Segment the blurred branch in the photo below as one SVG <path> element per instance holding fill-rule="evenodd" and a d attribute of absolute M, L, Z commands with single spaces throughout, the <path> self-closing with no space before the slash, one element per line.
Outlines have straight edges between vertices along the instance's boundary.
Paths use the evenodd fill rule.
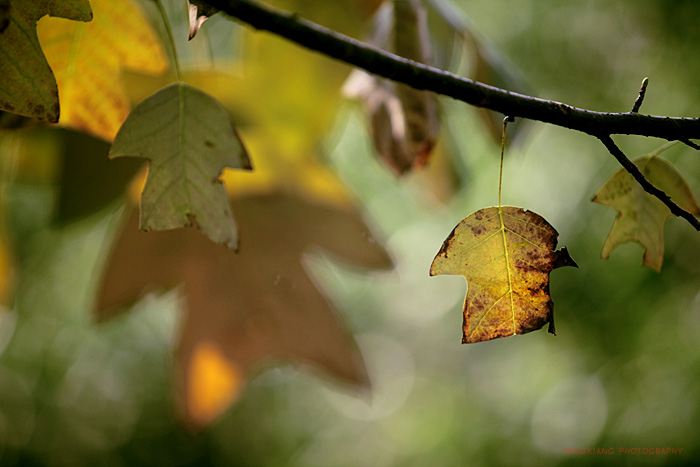
<path fill-rule="evenodd" d="M 508 116 L 540 121 L 585 133 L 599 138 L 613 155 L 635 178 L 647 192 L 657 197 L 669 207 L 674 214 L 688 220 L 696 229 L 700 230 L 700 224 L 692 214 L 679 207 L 662 191 L 654 187 L 612 141 L 610 134 L 625 134 L 656 137 L 668 140 L 686 141 L 700 138 L 700 119 L 644 115 L 635 112 L 619 113 L 607 113 L 578 108 L 562 103 L 511 92 L 459 76 L 449 72 L 400 57 L 301 18 L 295 14 L 280 10 L 248 0 L 205 0 L 212 6 L 257 29 L 272 32 L 300 45 L 382 77 L 403 83 L 417 89 L 430 91 L 457 99 L 471 105 L 486 108 Z"/>

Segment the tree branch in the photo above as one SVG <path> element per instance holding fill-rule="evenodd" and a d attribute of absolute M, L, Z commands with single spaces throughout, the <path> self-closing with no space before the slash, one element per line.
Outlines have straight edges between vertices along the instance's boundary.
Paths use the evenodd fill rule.
<path fill-rule="evenodd" d="M 286 12 L 247 0 L 206 0 L 209 4 L 257 29 L 269 31 L 310 49 L 355 66 L 382 77 L 406 84 L 417 89 L 426 90 L 454 98 L 475 106 L 487 108 L 510 116 L 541 121 L 592 135 L 607 134 L 628 134 L 658 137 L 666 140 L 700 139 L 700 119 L 643 115 L 635 113 L 605 113 L 582 109 L 558 102 L 545 100 L 512 92 L 477 82 L 440 69 L 405 59 Z"/>
<path fill-rule="evenodd" d="M 382 77 L 403 83 L 417 89 L 435 92 L 475 106 L 486 108 L 508 116 L 535 120 L 582 132 L 599 138 L 615 158 L 629 171 L 645 190 L 658 198 L 668 206 L 674 214 L 687 220 L 699 231 L 700 222 L 690 213 L 681 208 L 662 191 L 653 186 L 615 144 L 610 136 L 614 134 L 625 134 L 657 137 L 671 141 L 678 140 L 692 146 L 689 139 L 700 139 L 700 119 L 643 115 L 636 112 L 618 113 L 605 113 L 578 108 L 559 102 L 545 100 L 508 91 L 468 79 L 440 69 L 405 59 L 286 12 L 248 0 L 205 0 L 212 6 L 257 29 L 269 31 L 305 47 Z M 639 105 L 644 97 L 640 89 Z"/>

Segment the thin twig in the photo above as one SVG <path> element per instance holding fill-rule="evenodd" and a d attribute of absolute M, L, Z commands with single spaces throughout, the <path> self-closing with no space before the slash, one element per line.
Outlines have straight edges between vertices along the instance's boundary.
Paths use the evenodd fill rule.
<path fill-rule="evenodd" d="M 700 231 L 700 221 L 691 213 L 678 206 L 665 192 L 657 188 L 649 182 L 637 167 L 622 151 L 614 142 L 609 135 L 599 136 L 598 137 L 608 150 L 618 161 L 635 179 L 642 187 L 646 192 L 656 197 L 664 203 L 671 211 L 674 215 L 686 219 L 696 230 Z"/>
<path fill-rule="evenodd" d="M 647 76 L 643 80 L 636 99 L 634 103 L 633 107 L 631 111 L 633 113 L 638 113 L 639 110 L 643 102 L 648 84 L 649 80 Z"/>
<path fill-rule="evenodd" d="M 700 145 L 697 144 L 687 139 L 681 139 L 677 141 L 679 141 L 684 144 L 696 150 L 700 150 Z"/>

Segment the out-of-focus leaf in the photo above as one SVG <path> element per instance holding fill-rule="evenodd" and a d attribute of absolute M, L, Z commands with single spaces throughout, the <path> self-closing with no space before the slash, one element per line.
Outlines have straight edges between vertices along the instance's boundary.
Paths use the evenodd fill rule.
<path fill-rule="evenodd" d="M 233 402 L 252 373 L 264 365 L 282 362 L 291 362 L 320 369 L 348 383 L 367 386 L 367 375 L 354 342 L 325 298 L 321 295 L 303 267 L 302 258 L 314 245 L 365 267 L 384 268 L 392 263 L 382 247 L 375 242 L 357 212 L 315 204 L 288 195 L 267 195 L 238 199 L 236 203 L 242 246 L 238 254 L 212 243 L 190 228 L 164 232 L 138 233 L 136 216 L 132 215 L 119 233 L 104 273 L 97 303 L 97 314 L 103 320 L 150 290 L 171 288 L 181 284 L 186 300 L 187 312 L 177 353 L 176 383 L 183 416 L 192 426 L 199 427 L 209 424 Z"/>
<path fill-rule="evenodd" d="M 92 22 L 84 24 L 58 19 L 43 20 L 38 27 L 39 38 L 58 84 L 62 111 L 59 123 L 87 132 L 110 142 L 129 113 L 130 106 L 121 75 L 121 68 L 127 68 L 140 72 L 160 74 L 167 70 L 168 62 L 162 47 L 139 5 L 132 0 L 115 1 L 111 0 L 92 0 L 94 18 Z"/>
<path fill-rule="evenodd" d="M 69 0 L 58 2 L 51 0 L 34 0 L 32 1 L 13 1 L 11 6 L 8 26 L 0 34 L 0 75 L 2 79 L 0 90 L 0 109 L 52 122 L 58 122 L 60 110 L 56 81 L 43 53 L 36 33 L 36 23 L 42 17 L 48 15 L 81 21 L 91 21 L 92 15 L 88 0 Z"/>
<path fill-rule="evenodd" d="M 549 291 L 549 275 L 552 270 L 564 266 L 577 266 L 565 248 L 556 251 L 558 233 L 547 221 L 536 213 L 519 208 L 506 206 L 481 209 L 461 221 L 448 237 L 431 265 L 430 275 L 462 275 L 467 279 L 468 289 L 464 306 L 463 343 L 472 343 L 534 331 L 549 323 L 548 332 L 555 334 L 553 304 Z"/>
<path fill-rule="evenodd" d="M 370 118 L 374 145 L 383 163 L 398 175 L 404 174 L 412 169 L 420 167 L 426 163 L 437 138 L 439 127 L 436 98 L 433 93 L 419 91 L 399 83 L 377 78 L 359 70 L 354 70 L 343 87 L 343 93 L 348 97 L 359 98 L 365 101 Z M 374 45 L 420 63 L 429 63 L 431 54 L 425 12 L 420 3 L 414 0 L 400 0 L 393 3 L 385 2 L 375 16 L 374 29 L 368 42 Z"/>
<path fill-rule="evenodd" d="M 496 47 L 480 35 L 471 19 L 458 7 L 450 0 L 427 0 L 431 12 L 435 13 L 434 17 L 442 20 L 442 28 L 438 25 L 432 30 L 433 36 L 440 34 L 442 39 L 440 43 L 450 45 L 450 34 L 458 43 L 457 51 L 468 54 L 469 74 L 471 78 L 483 83 L 519 93 L 529 94 L 530 90 L 524 78 L 516 67 L 501 54 Z M 504 116 L 489 110 L 479 108 L 479 111 L 485 124 L 494 140 L 500 142 L 502 134 L 502 123 Z M 508 127 L 512 132 L 507 141 L 511 143 L 521 137 L 529 124 L 527 120 L 519 119 Z M 452 62 L 451 57 L 442 57 L 440 65 L 447 68 Z M 446 33 L 448 38 L 443 37 Z"/>
<path fill-rule="evenodd" d="M 220 176 L 225 167 L 247 169 L 251 167 L 246 151 L 235 130 L 227 112 L 216 99 L 183 82 L 176 82 L 155 93 L 135 107 L 119 131 L 110 152 L 110 158 L 123 157 L 142 157 L 150 160 L 149 172 L 140 203 L 141 215 L 140 226 L 141 230 L 166 230 L 192 225 L 196 226 L 214 241 L 233 249 L 237 248 L 238 238 L 236 226 Z"/>
<path fill-rule="evenodd" d="M 111 202 L 123 195 L 125 189 L 144 162 L 137 159 L 126 158 L 112 161 L 108 159 L 110 144 L 86 134 L 68 130 L 58 130 L 61 135 L 60 143 L 62 163 L 59 174 L 59 195 L 55 221 L 61 224 L 77 220 L 107 206 Z"/>
<path fill-rule="evenodd" d="M 647 193 L 625 169 L 620 169 L 597 192 L 592 201 L 614 208 L 618 213 L 603 248 L 602 257 L 606 259 L 617 245 L 632 241 L 639 243 L 645 249 L 643 264 L 659 272 L 663 263 L 664 249 L 664 230 L 667 220 L 673 216 L 668 207 L 655 197 Z M 683 176 L 667 160 L 654 156 L 643 156 L 633 161 L 648 180 L 655 186 L 663 191 L 682 208 L 696 215 L 700 215 L 700 208 Z"/>
<path fill-rule="evenodd" d="M 200 29 L 205 20 L 218 12 L 219 10 L 197 0 L 188 0 L 189 14 L 189 20 L 190 30 L 188 39 L 192 40 Z"/>

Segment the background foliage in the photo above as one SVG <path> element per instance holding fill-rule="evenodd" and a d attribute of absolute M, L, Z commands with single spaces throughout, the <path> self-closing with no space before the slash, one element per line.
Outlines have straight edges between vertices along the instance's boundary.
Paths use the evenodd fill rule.
<path fill-rule="evenodd" d="M 373 394 L 357 397 L 320 375 L 284 366 L 259 372 L 233 408 L 207 430 L 191 435 L 175 421 L 170 373 L 179 312 L 177 292 L 152 295 L 136 304 L 132 312 L 98 327 L 90 321 L 98 272 L 115 229 L 116 203 L 77 221 L 56 224 L 61 181 L 66 184 L 67 149 L 75 135 L 64 130 L 35 130 L 30 141 L 6 134 L 0 141 L 3 257 L 12 256 L 14 300 L 0 312 L 0 461 L 4 464 L 81 465 L 192 464 L 245 465 L 461 465 L 690 464 L 700 456 L 696 433 L 700 425 L 700 346 L 700 239 L 683 221 L 671 219 L 666 230 L 666 255 L 661 273 L 640 266 L 641 248 L 629 243 L 602 261 L 600 251 L 615 214 L 611 209 L 589 202 L 597 190 L 618 167 L 598 142 L 582 134 L 536 123 L 520 144 L 509 147 L 504 172 L 504 203 L 525 206 L 550 220 L 580 267 L 554 271 L 552 284 L 558 336 L 536 333 L 469 346 L 459 345 L 464 279 L 428 276 L 429 264 L 452 227 L 467 214 L 497 201 L 498 150 L 473 108 L 441 99 L 444 114 L 441 141 L 427 170 L 397 180 L 374 159 L 361 107 L 341 99 L 338 90 L 350 69 L 267 35 L 257 34 L 215 15 L 208 22 L 189 46 L 182 2 L 166 2 L 179 39 L 178 50 L 188 80 L 218 97 L 236 118 L 257 170 L 253 174 L 228 173 L 225 180 L 241 192 L 260 192 L 279 186 L 310 196 L 340 196 L 326 164 L 347 183 L 397 262 L 396 271 L 385 273 L 355 271 L 326 256 L 314 255 L 309 262 L 317 280 L 355 334 L 372 380 Z M 535 95 L 595 110 L 628 111 L 643 76 L 651 77 L 642 112 L 694 116 L 699 115 L 697 1 L 509 1 L 464 0 L 459 3 L 482 32 L 523 72 Z M 361 12 L 345 15 L 344 2 L 281 0 L 272 3 L 359 38 L 362 33 Z M 683 447 L 681 456 L 576 456 L 563 450 L 587 448 Z M 664 154 L 685 176 L 694 193 L 700 193 L 700 157 L 688 148 L 677 146 Z M 128 72 L 124 81 L 134 103 L 166 82 Z M 630 155 L 647 154 L 662 143 L 651 139 L 619 137 L 622 148 Z M 92 153 L 109 149 L 103 142 L 90 140 Z M 148 2 L 142 3 L 156 28 L 160 24 Z M 77 183 L 90 184 L 88 171 Z"/>

